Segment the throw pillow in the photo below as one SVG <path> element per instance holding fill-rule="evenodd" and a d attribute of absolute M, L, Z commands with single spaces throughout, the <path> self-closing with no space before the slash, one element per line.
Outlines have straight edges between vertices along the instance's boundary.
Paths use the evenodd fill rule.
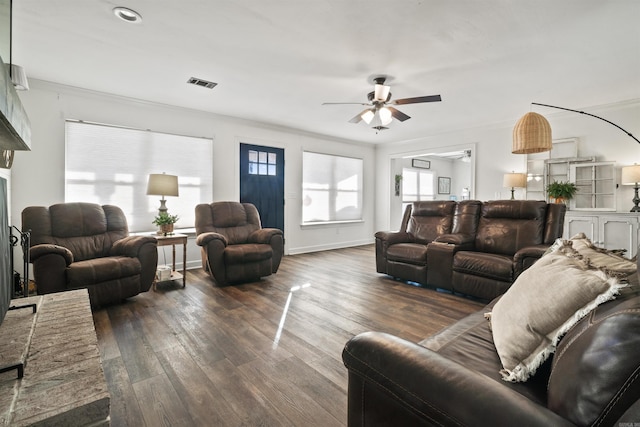
<path fill-rule="evenodd" d="M 579 252 L 583 257 L 587 259 L 590 264 L 597 268 L 606 269 L 608 273 L 622 278 L 637 273 L 637 267 L 636 263 L 612 251 L 597 247 L 588 239 L 584 233 L 580 233 L 570 238 L 572 248 Z"/>
<path fill-rule="evenodd" d="M 495 305 L 491 313 L 485 315 L 490 321 L 495 346 L 503 367 L 500 372 L 504 380 L 514 382 L 526 381 L 547 358 L 553 353 L 560 338 L 579 320 L 600 304 L 614 298 L 624 284 L 619 283 L 618 279 L 590 265 L 568 242 L 557 247 L 555 251 L 543 257 L 520 275 L 510 288 Z"/>

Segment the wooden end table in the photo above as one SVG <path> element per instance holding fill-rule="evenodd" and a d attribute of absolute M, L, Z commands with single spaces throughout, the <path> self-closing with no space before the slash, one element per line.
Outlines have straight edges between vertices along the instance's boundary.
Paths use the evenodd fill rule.
<path fill-rule="evenodd" d="M 183 289 L 186 285 L 186 271 L 187 249 L 187 235 L 181 234 L 170 234 L 168 235 L 156 235 L 157 243 L 157 247 L 171 245 L 172 247 L 172 269 L 170 278 L 165 281 L 172 281 L 182 279 Z M 176 271 L 176 244 L 183 244 L 183 260 L 182 273 Z M 154 280 L 153 285 L 155 291 L 158 280 Z"/>

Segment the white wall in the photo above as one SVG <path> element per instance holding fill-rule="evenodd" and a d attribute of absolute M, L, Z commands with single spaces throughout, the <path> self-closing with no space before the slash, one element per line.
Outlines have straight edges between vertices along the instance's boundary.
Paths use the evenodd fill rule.
<path fill-rule="evenodd" d="M 480 200 L 490 200 L 498 198 L 510 198 L 510 189 L 502 188 L 503 174 L 511 171 L 526 172 L 526 156 L 511 154 L 513 124 L 528 111 L 525 107 L 522 112 L 518 112 L 512 123 L 502 123 L 475 129 L 469 129 L 426 137 L 401 143 L 378 145 L 376 152 L 376 182 L 377 194 L 375 206 L 376 212 L 376 230 L 390 230 L 398 228 L 396 223 L 397 215 L 389 213 L 394 209 L 390 204 L 390 191 L 389 184 L 392 180 L 390 166 L 393 159 L 407 155 L 428 151 L 452 151 L 468 145 L 476 145 L 472 155 L 475 161 L 474 190 L 470 197 Z M 550 121 L 553 139 L 579 138 L 579 156 L 595 156 L 601 161 L 615 161 L 619 180 L 621 167 L 635 163 L 640 163 L 640 145 L 620 130 L 598 119 L 576 113 L 541 107 L 536 107 L 534 111 L 544 115 Z M 640 100 L 632 100 L 604 106 L 590 107 L 583 107 L 572 105 L 559 105 L 567 108 L 587 110 L 589 113 L 600 116 L 622 127 L 640 139 Z M 627 212 L 632 207 L 633 189 L 629 186 L 620 186 L 617 191 L 617 210 Z M 516 198 L 524 198 L 521 190 L 516 190 Z"/>
<path fill-rule="evenodd" d="M 12 173 L 12 212 L 15 224 L 19 226 L 21 212 L 27 205 L 47 205 L 64 202 L 65 119 L 74 119 L 213 139 L 213 192 L 210 201 L 239 200 L 239 143 L 243 142 L 285 148 L 285 252 L 290 254 L 370 243 L 374 233 L 374 202 L 373 169 L 376 149 L 372 146 L 332 139 L 253 122 L 186 109 L 150 103 L 30 79 L 31 91 L 19 93 L 32 125 L 32 152 L 16 152 Z M 301 166 L 303 150 L 364 158 L 364 216 L 362 223 L 315 226 L 302 228 L 301 223 Z M 188 245 L 188 267 L 200 266 L 199 249 L 191 238 Z M 180 203 L 178 198 L 171 203 Z M 183 259 L 179 252 L 178 259 Z"/>
<path fill-rule="evenodd" d="M 510 197 L 509 190 L 502 188 L 503 173 L 513 171 L 526 171 L 526 156 L 511 154 L 512 126 L 528 109 L 516 113 L 513 123 L 504 123 L 430 136 L 406 142 L 374 146 L 332 139 L 268 125 L 191 110 L 149 103 L 32 80 L 30 91 L 19 93 L 32 124 L 33 143 L 31 152 L 16 152 L 11 175 L 11 213 L 14 225 L 19 225 L 21 210 L 28 205 L 48 205 L 64 201 L 64 120 L 69 118 L 200 137 L 208 137 L 214 139 L 213 158 L 213 178 L 214 188 L 211 201 L 239 199 L 239 141 L 285 148 L 285 251 L 290 254 L 370 243 L 376 230 L 396 229 L 399 224 L 391 223 L 390 216 L 393 187 L 392 159 L 434 151 L 449 151 L 472 148 L 474 162 L 471 166 L 472 189 L 471 198 L 482 200 Z M 301 227 L 301 159 L 303 150 L 364 158 L 364 219 L 362 223 Z M 538 107 L 534 110 L 546 116 L 552 126 L 554 139 L 578 137 L 580 141 L 579 152 L 580 156 L 596 156 L 603 161 L 617 161 L 618 175 L 622 166 L 640 162 L 640 145 L 619 130 L 600 120 L 575 113 Z M 620 125 L 636 136 L 640 135 L 640 99 L 606 106 L 582 108 Z M 633 188 L 621 185 L 617 195 L 618 211 L 630 210 Z M 198 248 L 190 238 L 188 254 L 188 267 L 200 265 Z M 562 105 L 571 108 L 580 108 L 573 105 Z"/>

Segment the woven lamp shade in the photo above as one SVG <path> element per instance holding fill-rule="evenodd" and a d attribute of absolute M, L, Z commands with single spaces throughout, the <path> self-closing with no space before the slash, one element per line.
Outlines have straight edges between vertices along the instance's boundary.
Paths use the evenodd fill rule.
<path fill-rule="evenodd" d="M 552 150 L 552 143 L 551 128 L 549 122 L 541 115 L 533 112 L 529 112 L 519 119 L 513 130 L 513 137 L 512 154 L 527 154 L 548 151 Z"/>

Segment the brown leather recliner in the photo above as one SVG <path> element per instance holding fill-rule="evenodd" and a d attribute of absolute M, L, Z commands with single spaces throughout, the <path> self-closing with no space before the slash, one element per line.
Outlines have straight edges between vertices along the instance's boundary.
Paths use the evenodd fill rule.
<path fill-rule="evenodd" d="M 422 201 L 413 203 L 406 208 L 400 230 L 396 232 L 379 231 L 375 234 L 376 248 L 376 266 L 377 272 L 422 284 L 427 284 L 427 245 L 441 235 L 451 233 L 453 225 L 453 218 L 456 202 L 452 201 Z"/>
<path fill-rule="evenodd" d="M 282 230 L 272 228 L 262 228 L 258 211 L 253 204 L 234 202 L 216 202 L 209 204 L 200 204 L 196 206 L 195 213 L 196 243 L 201 247 L 203 267 L 220 285 L 224 285 L 252 281 L 271 274 L 277 272 L 284 251 Z"/>
<path fill-rule="evenodd" d="M 129 236 L 126 218 L 120 207 L 87 203 L 63 203 L 48 207 L 34 206 L 25 208 L 22 213 L 22 230 L 31 232 L 30 260 L 33 264 L 34 277 L 38 294 L 45 294 L 87 287 L 92 307 L 117 302 L 149 290 L 155 277 L 158 256 L 156 238 L 148 236 Z"/>

